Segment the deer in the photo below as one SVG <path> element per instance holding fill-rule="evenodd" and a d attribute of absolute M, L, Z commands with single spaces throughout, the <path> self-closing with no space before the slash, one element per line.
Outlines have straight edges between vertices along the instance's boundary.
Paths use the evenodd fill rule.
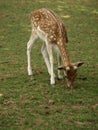
<path fill-rule="evenodd" d="M 61 70 L 64 70 L 64 72 L 66 75 L 67 83 L 67 87 L 72 88 L 73 88 L 74 83 L 77 73 L 77 69 L 85 63 L 82 62 L 72 63 L 69 56 L 67 47 L 68 39 L 67 32 L 63 22 L 59 16 L 53 11 L 49 9 L 43 8 L 37 10 L 32 12 L 31 15 L 31 25 L 32 29 L 30 38 L 27 44 L 27 56 L 28 68 L 27 66 L 28 75 L 32 75 L 31 60 L 31 49 L 34 43 L 36 43 L 36 41 L 39 37 L 43 42 L 43 44 L 41 50 L 43 57 L 44 61 L 45 61 L 48 72 L 50 76 L 50 84 L 53 85 L 55 84 L 55 80 L 54 67 L 53 62 L 54 64 L 53 52 L 55 49 L 57 54 L 58 68 L 58 77 L 60 80 L 63 76 L 61 74 Z M 63 65 L 60 64 L 63 63 Z"/>

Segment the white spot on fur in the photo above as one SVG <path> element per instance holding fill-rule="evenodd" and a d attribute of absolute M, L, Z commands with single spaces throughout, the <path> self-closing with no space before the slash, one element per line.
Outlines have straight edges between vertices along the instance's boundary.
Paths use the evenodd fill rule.
<path fill-rule="evenodd" d="M 50 36 L 51 39 L 55 38 L 53 37 L 55 36 Z"/>

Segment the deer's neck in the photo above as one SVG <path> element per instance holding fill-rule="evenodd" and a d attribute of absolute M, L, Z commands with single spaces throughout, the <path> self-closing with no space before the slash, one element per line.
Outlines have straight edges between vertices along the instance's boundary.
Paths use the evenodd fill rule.
<path fill-rule="evenodd" d="M 67 45 L 62 43 L 61 42 L 58 46 L 61 56 L 64 66 L 69 66 L 70 64 L 70 59 L 68 54 Z"/>

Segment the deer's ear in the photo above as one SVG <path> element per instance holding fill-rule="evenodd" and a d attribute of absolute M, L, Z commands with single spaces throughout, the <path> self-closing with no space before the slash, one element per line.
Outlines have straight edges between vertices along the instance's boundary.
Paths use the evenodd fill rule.
<path fill-rule="evenodd" d="M 78 62 L 74 65 L 77 67 L 79 67 L 83 65 L 85 63 L 83 62 Z"/>
<path fill-rule="evenodd" d="M 65 66 L 59 66 L 58 69 L 61 70 L 65 70 L 66 69 Z"/>

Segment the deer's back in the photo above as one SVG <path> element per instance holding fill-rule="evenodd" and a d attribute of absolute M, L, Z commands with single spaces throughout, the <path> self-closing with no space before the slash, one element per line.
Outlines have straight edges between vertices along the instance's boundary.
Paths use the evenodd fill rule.
<path fill-rule="evenodd" d="M 44 9 L 40 9 L 36 11 L 32 12 L 31 17 L 31 23 L 33 28 L 37 29 L 39 27 L 42 31 L 46 33 L 47 35 L 48 40 L 52 43 L 56 43 L 57 41 L 61 39 L 62 40 L 65 42 L 69 41 L 68 40 L 66 30 L 64 25 L 62 21 L 53 11 L 46 9 L 42 8 Z"/>

